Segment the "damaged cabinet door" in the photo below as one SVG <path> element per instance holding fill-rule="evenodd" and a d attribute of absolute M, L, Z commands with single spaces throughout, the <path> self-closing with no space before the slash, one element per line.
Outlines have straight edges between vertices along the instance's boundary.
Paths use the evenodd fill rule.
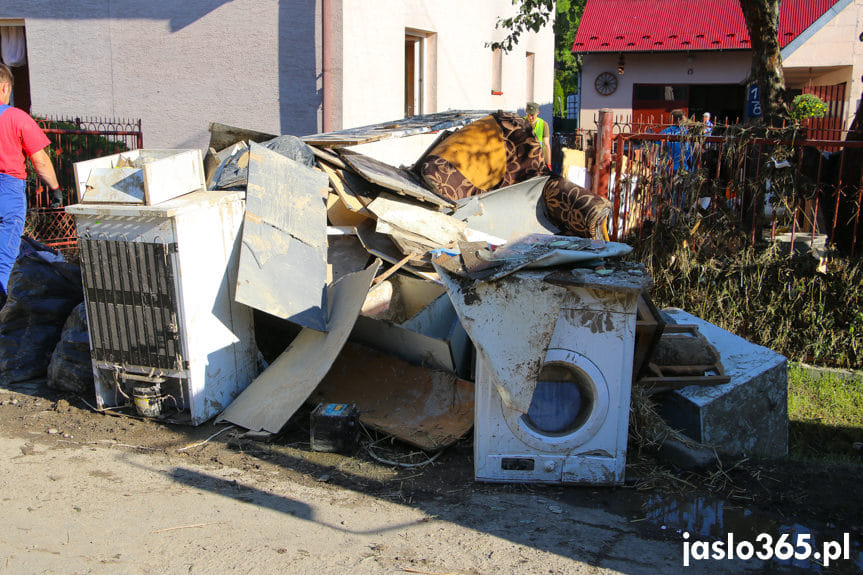
<path fill-rule="evenodd" d="M 236 301 L 270 314 L 319 331 L 327 331 L 326 287 L 327 267 L 326 209 L 324 200 L 329 183 L 326 175 L 252 142 L 250 150 L 249 175 L 245 215 L 237 285 Z"/>

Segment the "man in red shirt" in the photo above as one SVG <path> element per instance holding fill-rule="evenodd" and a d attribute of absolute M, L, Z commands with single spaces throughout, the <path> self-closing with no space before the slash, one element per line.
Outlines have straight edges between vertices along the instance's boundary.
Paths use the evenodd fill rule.
<path fill-rule="evenodd" d="M 13 83 L 13 75 L 7 66 L 0 62 L 0 305 L 5 302 L 9 277 L 18 254 L 25 221 L 27 205 L 25 192 L 26 176 L 26 158 L 29 157 L 35 171 L 49 188 L 53 204 L 62 196 L 53 166 L 45 149 L 50 142 L 36 122 L 23 110 L 9 106 Z"/>

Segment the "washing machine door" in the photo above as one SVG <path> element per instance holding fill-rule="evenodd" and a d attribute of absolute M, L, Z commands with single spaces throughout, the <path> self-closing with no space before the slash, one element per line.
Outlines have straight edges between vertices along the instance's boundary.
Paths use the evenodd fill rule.
<path fill-rule="evenodd" d="M 605 421 L 609 411 L 609 391 L 607 382 L 599 368 L 587 357 L 574 351 L 562 349 L 549 349 L 540 372 L 528 412 L 524 414 L 504 407 L 504 418 L 512 433 L 527 445 L 546 452 L 566 452 L 585 443 L 594 437 Z"/>

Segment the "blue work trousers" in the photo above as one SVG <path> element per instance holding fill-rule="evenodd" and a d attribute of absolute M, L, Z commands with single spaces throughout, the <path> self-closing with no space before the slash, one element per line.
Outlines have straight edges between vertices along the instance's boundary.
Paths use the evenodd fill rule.
<path fill-rule="evenodd" d="M 26 214 L 25 181 L 8 175 L 0 173 L 0 288 L 2 295 L 6 295 L 10 275 L 19 252 Z"/>

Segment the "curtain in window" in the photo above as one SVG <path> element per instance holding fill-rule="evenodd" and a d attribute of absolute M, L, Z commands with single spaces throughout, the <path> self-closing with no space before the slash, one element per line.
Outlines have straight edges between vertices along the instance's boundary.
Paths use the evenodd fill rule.
<path fill-rule="evenodd" d="M 17 67 L 25 65 L 26 61 L 26 42 L 23 26 L 0 26 L 0 56 L 6 65 L 12 67 Z"/>

